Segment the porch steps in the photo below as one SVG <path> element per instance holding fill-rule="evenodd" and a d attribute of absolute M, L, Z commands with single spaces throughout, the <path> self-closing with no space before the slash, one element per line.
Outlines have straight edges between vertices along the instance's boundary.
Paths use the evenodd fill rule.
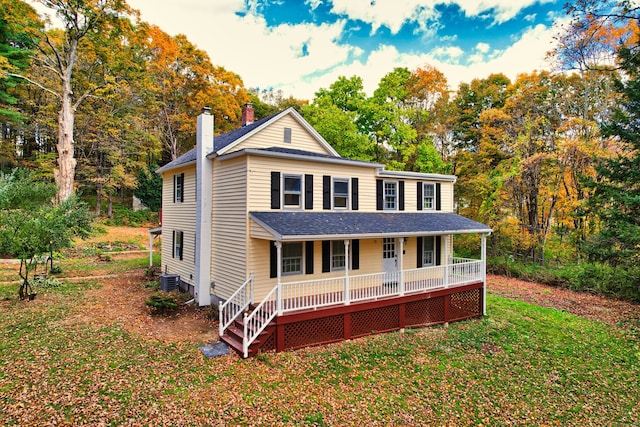
<path fill-rule="evenodd" d="M 244 324 L 244 316 L 239 316 L 226 330 L 224 334 L 220 338 L 239 354 L 243 358 L 243 346 Z M 255 341 L 249 346 L 248 357 L 252 357 L 256 355 L 268 339 L 275 333 L 276 327 L 274 322 L 272 321 L 259 335 Z"/>

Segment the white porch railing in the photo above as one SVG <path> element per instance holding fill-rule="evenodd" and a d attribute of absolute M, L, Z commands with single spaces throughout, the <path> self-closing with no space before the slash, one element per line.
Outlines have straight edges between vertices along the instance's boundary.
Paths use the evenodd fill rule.
<path fill-rule="evenodd" d="M 484 262 L 480 260 L 453 258 L 448 265 L 426 267 L 390 273 L 380 273 L 295 282 L 281 283 L 279 293 L 276 285 L 250 315 L 245 313 L 243 351 L 247 358 L 249 346 L 275 317 L 278 313 L 278 307 L 284 313 L 300 310 L 306 310 L 338 305 L 346 305 L 352 302 L 363 302 L 450 287 L 460 286 L 473 282 L 484 281 Z M 238 302 L 228 305 L 231 298 L 224 304 L 220 306 L 220 335 L 250 303 L 237 296 Z M 222 314 L 228 307 L 238 307 L 233 314 Z M 253 290 L 253 277 L 250 277 L 241 290 L 250 283 Z M 246 291 L 235 293 L 240 294 L 247 295 Z M 226 322 L 223 329 L 223 317 Z"/>
<path fill-rule="evenodd" d="M 219 335 L 223 335 L 225 330 L 247 309 L 254 299 L 254 276 L 252 272 L 249 277 L 232 296 L 223 303 L 219 302 Z"/>
<path fill-rule="evenodd" d="M 243 352 L 244 358 L 248 358 L 248 352 L 250 344 L 253 343 L 258 336 L 275 317 L 277 313 L 276 307 L 278 287 L 274 287 L 257 307 L 253 310 L 251 314 L 244 314 L 244 321 L 243 344 Z"/>

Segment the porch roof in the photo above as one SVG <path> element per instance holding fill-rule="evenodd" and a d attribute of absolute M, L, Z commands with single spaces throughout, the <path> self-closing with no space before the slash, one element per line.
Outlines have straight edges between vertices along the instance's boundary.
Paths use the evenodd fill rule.
<path fill-rule="evenodd" d="M 455 234 L 490 233 L 491 229 L 485 225 L 453 213 L 431 212 L 427 213 L 379 212 L 250 212 L 250 216 L 272 239 L 286 241 L 355 238 L 396 237 Z M 252 237 L 265 238 L 265 232 L 252 232 Z"/>

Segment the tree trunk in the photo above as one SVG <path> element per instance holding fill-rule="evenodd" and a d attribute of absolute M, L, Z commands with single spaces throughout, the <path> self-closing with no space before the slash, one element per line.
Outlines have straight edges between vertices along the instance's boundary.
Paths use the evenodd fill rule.
<path fill-rule="evenodd" d="M 112 195 L 110 191 L 108 195 L 108 199 L 107 214 L 108 218 L 112 218 L 113 211 L 112 210 Z"/>
<path fill-rule="evenodd" d="M 58 189 L 58 201 L 61 202 L 70 198 L 74 192 L 74 180 L 75 176 L 76 160 L 74 156 L 74 139 L 73 141 L 75 112 L 72 103 L 72 92 L 70 78 L 63 79 L 61 98 L 61 107 L 58 120 L 58 142 L 57 146 L 58 156 L 58 168 L 54 170 L 54 175 Z"/>
<path fill-rule="evenodd" d="M 99 216 L 101 212 L 101 204 L 102 188 L 102 184 L 98 179 L 96 190 L 96 201 L 95 208 L 94 212 L 96 216 Z"/>

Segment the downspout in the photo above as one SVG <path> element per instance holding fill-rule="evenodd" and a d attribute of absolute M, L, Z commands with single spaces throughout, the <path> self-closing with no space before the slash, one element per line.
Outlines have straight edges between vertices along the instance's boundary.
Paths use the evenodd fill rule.
<path fill-rule="evenodd" d="M 212 227 L 213 168 L 213 161 L 205 157 L 213 151 L 213 140 L 214 118 L 210 113 L 210 109 L 205 107 L 197 119 L 196 156 L 196 196 L 195 277 L 195 298 L 199 306 L 206 306 L 211 304 L 211 261 L 212 239 L 211 235 Z"/>

